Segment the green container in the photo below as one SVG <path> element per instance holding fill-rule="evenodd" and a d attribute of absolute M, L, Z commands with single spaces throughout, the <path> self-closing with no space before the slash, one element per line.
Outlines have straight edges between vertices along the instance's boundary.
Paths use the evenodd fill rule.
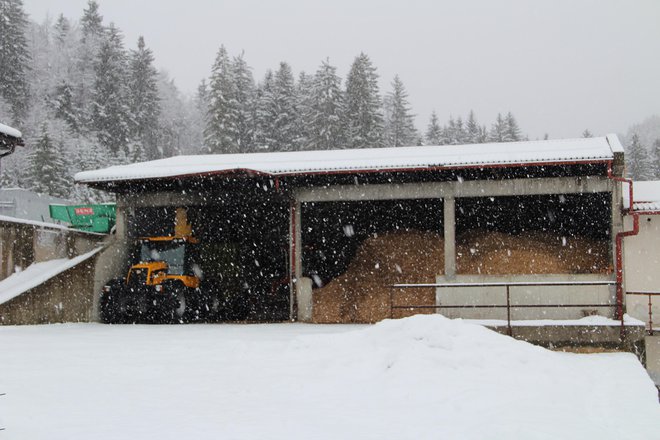
<path fill-rule="evenodd" d="M 51 218 L 69 223 L 72 228 L 90 232 L 105 233 L 110 233 L 116 222 L 116 204 L 112 203 L 106 204 L 67 205 L 50 204 L 49 209 Z"/>

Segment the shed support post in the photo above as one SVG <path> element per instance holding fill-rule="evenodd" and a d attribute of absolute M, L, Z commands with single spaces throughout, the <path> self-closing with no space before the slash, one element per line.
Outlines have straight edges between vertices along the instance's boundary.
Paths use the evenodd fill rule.
<path fill-rule="evenodd" d="M 297 298 L 298 282 L 302 275 L 302 262 L 301 229 L 301 202 L 292 199 L 290 207 L 290 232 L 289 236 L 290 246 L 290 320 L 297 320 Z"/>
<path fill-rule="evenodd" d="M 449 280 L 454 278 L 456 274 L 456 254 L 455 231 L 455 198 L 452 196 L 449 197 L 445 197 L 443 205 L 444 207 L 443 217 L 444 231 L 444 272 L 445 278 Z"/>

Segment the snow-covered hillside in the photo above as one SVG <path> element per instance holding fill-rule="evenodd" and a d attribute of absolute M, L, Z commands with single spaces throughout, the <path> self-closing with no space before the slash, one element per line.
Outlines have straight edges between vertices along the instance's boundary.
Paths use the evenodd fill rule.
<path fill-rule="evenodd" d="M 367 326 L 331 326 L 296 324 L 153 326 L 114 326 L 87 324 L 0 328 L 0 392 L 0 424 L 7 429 L 2 435 L 12 439 L 389 439 L 660 439 L 660 408 L 655 388 L 634 355 L 617 353 L 581 355 L 553 352 L 491 332 L 483 327 L 430 314 Z"/>

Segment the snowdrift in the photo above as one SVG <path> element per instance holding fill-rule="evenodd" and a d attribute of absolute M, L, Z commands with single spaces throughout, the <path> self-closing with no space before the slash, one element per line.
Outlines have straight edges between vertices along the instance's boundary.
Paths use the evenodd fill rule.
<path fill-rule="evenodd" d="M 655 387 L 636 358 L 630 353 L 576 354 L 554 352 L 503 336 L 476 325 L 431 314 L 396 320 L 387 320 L 371 327 L 292 324 L 238 325 L 145 326 L 62 325 L 0 328 L 0 390 L 8 394 L 0 399 L 0 425 L 6 427 L 8 438 L 95 439 L 287 439 L 506 439 L 660 439 L 660 408 Z"/>

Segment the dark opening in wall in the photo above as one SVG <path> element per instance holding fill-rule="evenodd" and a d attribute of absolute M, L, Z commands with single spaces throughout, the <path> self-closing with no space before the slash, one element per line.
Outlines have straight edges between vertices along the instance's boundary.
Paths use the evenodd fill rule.
<path fill-rule="evenodd" d="M 392 231 L 405 230 L 428 231 L 442 233 L 443 204 L 441 199 L 413 199 L 404 200 L 325 202 L 303 203 L 302 211 L 303 275 L 314 280 L 317 287 L 325 284 L 332 279 L 345 272 L 360 245 L 366 238 Z"/>

